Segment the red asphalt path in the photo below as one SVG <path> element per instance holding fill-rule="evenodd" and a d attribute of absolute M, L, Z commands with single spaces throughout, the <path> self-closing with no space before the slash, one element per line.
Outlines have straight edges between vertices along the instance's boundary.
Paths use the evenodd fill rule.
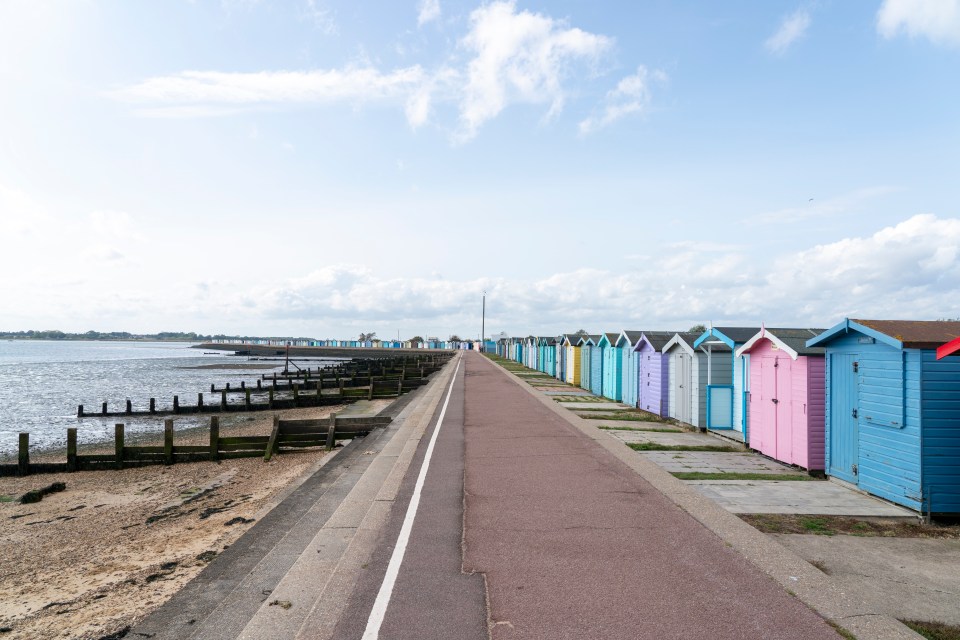
<path fill-rule="evenodd" d="M 493 639 L 609 639 L 772 639 L 809 640 L 839 637 L 826 622 L 627 467 L 533 397 L 499 367 L 477 353 L 465 355 L 463 435 L 465 439 L 464 570 L 485 574 Z M 460 427 L 444 423 L 444 429 Z"/>

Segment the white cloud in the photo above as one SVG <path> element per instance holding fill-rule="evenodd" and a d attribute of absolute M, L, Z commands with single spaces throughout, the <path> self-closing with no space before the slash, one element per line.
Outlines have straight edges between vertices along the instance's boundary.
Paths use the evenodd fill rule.
<path fill-rule="evenodd" d="M 783 53 L 793 44 L 799 39 L 804 36 L 811 23 L 811 17 L 809 13 L 806 9 L 801 8 L 791 14 L 784 17 L 777 31 L 765 41 L 765 45 L 769 52 L 779 55 Z"/>
<path fill-rule="evenodd" d="M 960 45 L 960 0 L 885 0 L 877 13 L 877 31 L 886 38 L 892 38 L 903 32 L 912 37 L 925 37 L 937 44 Z"/>
<path fill-rule="evenodd" d="M 566 96 L 563 86 L 564 77 L 569 73 L 571 64 L 578 60 L 595 61 L 613 45 L 613 39 L 568 27 L 562 22 L 545 15 L 516 10 L 513 0 L 486 4 L 472 12 L 470 17 L 471 29 L 459 45 L 474 55 L 467 67 L 467 78 L 460 97 L 460 130 L 458 136 L 462 141 L 472 138 L 483 123 L 496 116 L 512 101 L 537 104 L 550 103 L 548 117 L 556 115 L 562 110 Z"/>
<path fill-rule="evenodd" d="M 599 114 L 589 117 L 580 122 L 579 129 L 581 134 L 588 134 L 613 123 L 628 115 L 645 111 L 649 104 L 651 96 L 650 87 L 650 77 L 664 82 L 667 78 L 666 74 L 660 71 L 654 71 L 651 75 L 645 67 L 641 65 L 635 74 L 623 78 L 614 89 L 607 93 L 603 109 Z"/>
<path fill-rule="evenodd" d="M 192 70 L 151 78 L 113 92 L 115 98 L 137 105 L 139 114 L 154 117 L 195 117 L 228 115 L 243 110 L 268 106 L 374 102 L 403 104 L 408 123 L 415 128 L 429 122 L 435 101 L 457 104 L 459 116 L 454 138 L 461 142 L 474 138 L 480 127 L 512 104 L 549 104 L 547 118 L 560 114 L 567 96 L 565 83 L 573 74 L 577 63 L 594 63 L 612 47 L 613 39 L 571 27 L 546 15 L 517 10 L 514 1 L 499 1 L 483 5 L 471 13 L 469 30 L 458 43 L 459 50 L 469 53 L 467 62 L 441 66 L 429 72 L 418 64 L 384 73 L 369 63 L 345 68 L 304 71 L 267 71 L 248 73 Z M 625 82 L 623 99 L 640 89 Z M 427 2 L 420 6 L 429 16 L 434 4 Z M 628 100 L 618 109 L 634 109 Z"/>
<path fill-rule="evenodd" d="M 49 216 L 41 205 L 24 192 L 12 187 L 0 183 L 0 238 L 17 238 L 36 233 L 42 230 L 49 221 Z"/>
<path fill-rule="evenodd" d="M 804 205 L 766 212 L 750 217 L 745 221 L 759 223 L 783 223 L 800 221 L 812 218 L 850 214 L 858 211 L 870 200 L 895 192 L 896 188 L 888 186 L 877 186 L 860 189 L 847 193 L 821 200 L 814 198 L 809 199 Z"/>
<path fill-rule="evenodd" d="M 338 26 L 335 19 L 333 11 L 325 7 L 317 0 L 305 0 L 302 9 L 302 19 L 308 21 L 313 24 L 316 29 L 327 35 L 334 35 L 338 33 Z"/>
<path fill-rule="evenodd" d="M 441 15 L 441 8 L 439 0 L 421 0 L 418 7 L 418 26 L 422 26 L 427 23 L 439 19 Z"/>

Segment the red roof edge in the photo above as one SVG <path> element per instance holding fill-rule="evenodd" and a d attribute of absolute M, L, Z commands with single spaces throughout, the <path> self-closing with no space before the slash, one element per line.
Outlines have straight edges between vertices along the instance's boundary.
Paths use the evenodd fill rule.
<path fill-rule="evenodd" d="M 957 353 L 960 349 L 960 337 L 944 344 L 937 348 L 937 360 L 941 359 L 949 355 Z"/>

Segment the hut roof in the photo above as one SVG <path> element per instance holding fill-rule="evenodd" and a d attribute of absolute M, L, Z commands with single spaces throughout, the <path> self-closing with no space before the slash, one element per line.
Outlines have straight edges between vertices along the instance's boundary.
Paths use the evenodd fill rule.
<path fill-rule="evenodd" d="M 736 344 L 741 344 L 745 342 L 755 335 L 760 329 L 760 327 L 712 327 L 706 331 L 696 339 L 694 346 L 698 347 L 704 342 L 712 337 L 724 342 L 728 346 L 732 348 Z"/>
<path fill-rule="evenodd" d="M 813 338 L 823 333 L 824 329 L 806 328 L 763 328 L 736 350 L 736 356 L 750 351 L 755 344 L 762 339 L 766 338 L 786 351 L 795 359 L 800 356 L 823 355 L 825 351 L 824 347 L 807 346 L 807 342 Z"/>
<path fill-rule="evenodd" d="M 941 359 L 949 355 L 956 354 L 960 354 L 960 338 L 957 338 L 938 347 L 937 352 L 937 359 Z"/>
<path fill-rule="evenodd" d="M 839 324 L 807 342 L 810 347 L 828 342 L 839 334 L 845 334 L 852 329 L 896 348 L 934 349 L 960 336 L 960 321 L 931 321 L 846 319 Z"/>
<path fill-rule="evenodd" d="M 618 340 L 619 342 L 620 337 L 625 337 L 629 343 L 631 347 L 635 346 L 640 339 L 643 333 L 642 331 L 623 330 L 619 335 Z"/>
<path fill-rule="evenodd" d="M 666 344 L 670 342 L 678 333 L 674 331 L 644 331 L 643 335 L 646 339 L 656 351 L 660 352 Z M 688 335 L 696 336 L 696 334 L 683 334 Z M 696 340 L 695 336 L 692 340 Z"/>

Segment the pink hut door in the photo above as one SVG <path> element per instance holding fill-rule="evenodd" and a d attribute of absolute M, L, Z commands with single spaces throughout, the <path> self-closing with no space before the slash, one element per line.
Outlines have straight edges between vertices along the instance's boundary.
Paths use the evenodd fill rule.
<path fill-rule="evenodd" d="M 777 370 L 775 357 L 764 357 L 760 359 L 761 377 L 760 402 L 756 409 L 759 419 L 751 423 L 751 428 L 755 429 L 759 440 L 756 444 L 756 448 L 766 455 L 776 458 L 777 444 Z"/>
<path fill-rule="evenodd" d="M 793 381 L 792 370 L 793 359 L 786 357 L 777 357 L 776 362 L 777 394 L 777 453 L 775 457 L 779 460 L 792 464 L 796 462 L 794 458 L 794 449 L 792 405 L 792 385 Z"/>

